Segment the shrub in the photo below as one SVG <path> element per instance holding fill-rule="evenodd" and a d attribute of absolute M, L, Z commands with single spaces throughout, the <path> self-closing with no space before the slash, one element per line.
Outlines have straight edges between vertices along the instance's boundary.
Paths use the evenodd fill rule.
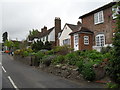
<path fill-rule="evenodd" d="M 22 56 L 25 57 L 27 57 L 29 55 L 28 51 L 23 51 L 23 52 Z"/>
<path fill-rule="evenodd" d="M 52 60 L 53 60 L 57 57 L 54 55 L 47 55 L 43 57 L 41 61 L 41 63 L 45 64 L 45 66 L 50 66 Z"/>
<path fill-rule="evenodd" d="M 66 56 L 60 55 L 56 57 L 52 62 L 54 64 L 58 64 L 63 63 L 65 58 L 64 57 Z"/>
<path fill-rule="evenodd" d="M 20 50 L 17 50 L 15 51 L 14 52 L 15 55 L 20 55 Z"/>
<path fill-rule="evenodd" d="M 107 88 L 119 88 L 120 86 L 118 84 L 112 83 L 107 83 Z"/>
<path fill-rule="evenodd" d="M 49 50 L 51 51 L 48 51 L 44 54 L 49 55 L 53 55 L 54 54 L 54 50 Z"/>
<path fill-rule="evenodd" d="M 84 64 L 83 66 L 83 60 L 78 61 L 76 62 L 76 66 L 79 68 L 79 72 L 81 72 L 83 68 Z"/>
<path fill-rule="evenodd" d="M 74 53 L 70 53 L 65 56 L 65 59 L 69 65 L 76 65 L 76 62 L 79 61 L 80 57 L 78 56 L 73 52 Z"/>
<path fill-rule="evenodd" d="M 103 54 L 107 53 L 111 51 L 112 47 L 108 46 L 106 47 L 102 47 L 101 52 Z"/>
<path fill-rule="evenodd" d="M 42 59 L 43 56 L 44 58 L 44 53 L 39 51 L 39 53 L 38 51 L 35 55 L 38 59 L 38 60 Z"/>
<path fill-rule="evenodd" d="M 86 80 L 93 81 L 95 78 L 95 73 L 92 68 L 91 64 L 84 64 L 83 68 L 81 73 Z"/>
<path fill-rule="evenodd" d="M 53 49 L 54 53 L 57 54 L 61 55 L 65 55 L 71 52 L 72 51 L 74 50 L 67 45 L 63 45 L 65 46 L 58 46 Z"/>

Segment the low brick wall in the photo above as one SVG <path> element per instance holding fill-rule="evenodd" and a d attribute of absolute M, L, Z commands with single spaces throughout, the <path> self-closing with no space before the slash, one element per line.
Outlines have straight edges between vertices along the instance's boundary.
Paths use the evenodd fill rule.
<path fill-rule="evenodd" d="M 28 65 L 29 65 L 33 64 L 31 62 L 31 56 L 23 57 L 16 55 L 18 56 L 13 56 L 14 60 L 16 60 Z"/>

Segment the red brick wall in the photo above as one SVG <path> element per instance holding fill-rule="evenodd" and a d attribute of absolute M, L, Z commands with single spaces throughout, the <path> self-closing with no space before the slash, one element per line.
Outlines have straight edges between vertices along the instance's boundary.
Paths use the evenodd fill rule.
<path fill-rule="evenodd" d="M 107 44 L 111 44 L 112 42 L 113 33 L 111 33 L 115 30 L 113 30 L 113 26 L 115 26 L 115 23 L 113 23 L 112 14 L 112 8 L 107 8 L 109 9 L 105 9 L 103 12 L 104 16 L 104 23 L 95 25 L 94 22 L 94 14 L 87 16 L 82 19 L 83 26 L 87 27 L 89 29 L 94 32 L 94 36 L 96 36 L 99 32 L 103 32 L 105 35 L 105 40 L 106 38 L 105 42 L 106 41 L 105 43 Z M 95 37 L 94 39 L 94 46 L 95 44 Z"/>
<path fill-rule="evenodd" d="M 75 36 L 71 35 L 71 48 L 74 48 L 74 37 Z"/>
<path fill-rule="evenodd" d="M 93 42 L 93 34 L 86 34 L 82 33 L 80 34 L 79 35 L 79 50 L 92 50 Z M 89 44 L 87 45 L 84 44 L 84 36 L 89 36 Z"/>

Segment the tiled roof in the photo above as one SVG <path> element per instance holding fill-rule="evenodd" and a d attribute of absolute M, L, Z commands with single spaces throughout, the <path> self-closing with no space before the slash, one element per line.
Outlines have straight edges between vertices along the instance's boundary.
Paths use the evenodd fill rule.
<path fill-rule="evenodd" d="M 90 12 L 79 17 L 79 19 L 81 19 L 87 16 L 98 12 L 107 8 L 111 7 L 116 4 L 116 2 L 112 2 L 110 3 L 109 3 L 97 9 Z"/>
<path fill-rule="evenodd" d="M 93 32 L 85 27 L 82 27 L 76 31 L 71 32 L 69 35 L 71 35 L 75 33 L 89 33 L 93 34 Z"/>
<path fill-rule="evenodd" d="M 51 28 L 48 30 L 44 32 L 40 32 L 39 37 L 40 38 L 48 35 L 54 28 L 53 26 L 52 28 Z"/>
<path fill-rule="evenodd" d="M 77 31 L 81 26 L 80 25 L 76 25 L 70 24 L 67 23 L 66 26 L 67 24 L 72 31 Z"/>

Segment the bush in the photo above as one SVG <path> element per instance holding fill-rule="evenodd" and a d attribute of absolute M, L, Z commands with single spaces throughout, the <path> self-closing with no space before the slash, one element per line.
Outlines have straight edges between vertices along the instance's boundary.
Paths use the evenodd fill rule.
<path fill-rule="evenodd" d="M 91 64 L 84 64 L 83 68 L 81 73 L 86 80 L 93 81 L 95 78 L 95 73 L 92 68 Z"/>
<path fill-rule="evenodd" d="M 112 47 L 108 46 L 106 47 L 102 47 L 101 52 L 103 54 L 107 53 L 111 51 Z"/>
<path fill-rule="evenodd" d="M 65 55 L 71 52 L 72 51 L 74 50 L 67 45 L 63 45 L 65 46 L 58 46 L 53 49 L 54 53 L 54 54 Z"/>
<path fill-rule="evenodd" d="M 60 64 L 64 62 L 65 58 L 65 56 L 61 55 L 57 56 L 52 62 L 54 64 Z"/>
<path fill-rule="evenodd" d="M 29 55 L 28 51 L 23 51 L 23 52 L 22 56 L 25 57 L 27 57 Z"/>
<path fill-rule="evenodd" d="M 40 51 L 35 54 L 35 55 L 38 59 L 38 60 L 42 59 L 43 56 L 44 58 L 44 53 Z"/>
<path fill-rule="evenodd" d="M 54 50 L 51 50 L 44 53 L 47 55 L 53 55 L 54 54 Z"/>
<path fill-rule="evenodd" d="M 44 56 L 41 61 L 41 63 L 45 64 L 45 66 L 50 66 L 52 60 L 53 60 L 57 57 L 54 55 L 46 55 L 48 56 Z"/>
<path fill-rule="evenodd" d="M 113 83 L 107 83 L 107 88 L 120 88 L 120 85 Z"/>
<path fill-rule="evenodd" d="M 76 62 L 79 61 L 80 57 L 78 56 L 73 52 L 74 53 L 70 53 L 65 56 L 65 59 L 69 65 L 76 65 Z"/>
<path fill-rule="evenodd" d="M 84 64 L 83 61 L 84 60 L 81 60 L 76 62 L 76 66 L 79 68 L 79 72 L 81 72 L 83 68 L 84 65 L 82 64 Z"/>

